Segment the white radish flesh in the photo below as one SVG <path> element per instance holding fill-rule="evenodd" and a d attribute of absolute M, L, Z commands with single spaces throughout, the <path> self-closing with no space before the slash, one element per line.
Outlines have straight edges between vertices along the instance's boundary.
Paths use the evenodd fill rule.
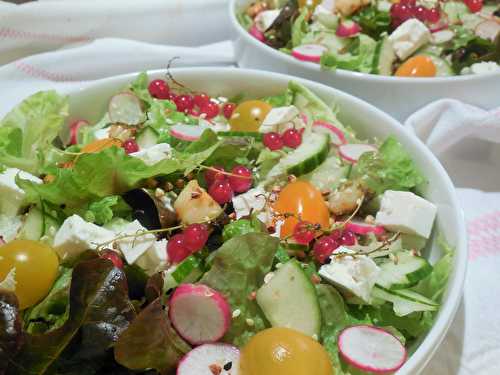
<path fill-rule="evenodd" d="M 170 303 L 169 316 L 172 322 L 172 324 L 179 334 L 182 337 L 191 344 L 198 345 L 203 343 L 214 342 L 222 338 L 229 328 L 231 321 L 231 309 L 225 298 L 218 292 L 202 284 L 181 284 L 174 292 L 171 298 Z"/>
<path fill-rule="evenodd" d="M 346 223 L 345 228 L 345 229 L 357 234 L 364 235 L 366 235 L 370 233 L 374 233 L 376 235 L 381 235 L 385 233 L 385 231 L 384 227 L 370 224 L 357 220 L 353 220 L 351 221 Z"/>
<path fill-rule="evenodd" d="M 306 44 L 293 48 L 291 54 L 296 58 L 303 61 L 319 63 L 323 54 L 327 49 L 325 46 L 316 44 Z"/>
<path fill-rule="evenodd" d="M 339 147 L 339 153 L 342 158 L 347 161 L 354 163 L 358 161 L 362 154 L 369 152 L 376 152 L 377 150 L 376 146 L 365 144 L 345 144 L 340 146 Z"/>
<path fill-rule="evenodd" d="M 359 325 L 346 328 L 340 333 L 338 340 L 338 347 L 343 359 L 353 366 L 364 371 L 380 374 L 392 373 L 400 368 L 406 360 L 407 354 L 405 347 L 397 338 L 386 331 L 376 327 L 367 325 Z"/>
<path fill-rule="evenodd" d="M 80 128 L 84 126 L 88 126 L 90 124 L 85 120 L 77 120 L 70 124 L 70 144 L 73 145 L 78 144 L 78 132 Z"/>
<path fill-rule="evenodd" d="M 340 129 L 336 127 L 332 124 L 321 120 L 318 120 L 313 123 L 312 131 L 317 133 L 321 133 L 328 134 L 330 137 L 331 143 L 337 146 L 342 145 L 346 143 L 346 139 L 344 133 Z"/>
<path fill-rule="evenodd" d="M 239 349 L 231 345 L 219 343 L 201 345 L 187 353 L 180 361 L 177 370 L 177 375 L 212 375 L 216 374 L 225 375 L 239 375 L 239 363 L 240 353 Z"/>
<path fill-rule="evenodd" d="M 108 112 L 111 122 L 118 123 L 129 125 L 136 125 L 141 123 L 145 120 L 145 116 L 139 98 L 130 92 L 125 92 L 114 95 L 110 100 L 108 108 Z"/>
<path fill-rule="evenodd" d="M 171 127 L 170 134 L 175 138 L 185 141 L 191 142 L 195 141 L 199 139 L 206 128 L 201 126 L 191 125 L 187 125 L 179 124 Z"/>

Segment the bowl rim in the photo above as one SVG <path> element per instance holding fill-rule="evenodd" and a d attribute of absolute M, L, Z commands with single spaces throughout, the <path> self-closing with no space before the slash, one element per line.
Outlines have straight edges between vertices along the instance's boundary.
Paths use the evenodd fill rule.
<path fill-rule="evenodd" d="M 397 137 L 411 143 L 417 148 L 417 152 L 422 154 L 437 171 L 446 189 L 450 205 L 458 230 L 455 247 L 454 268 L 448 283 L 448 297 L 445 303 L 441 305 L 438 317 L 415 351 L 396 375 L 415 374 L 417 370 L 421 370 L 431 358 L 437 348 L 444 338 L 453 320 L 460 304 L 466 275 L 468 251 L 465 218 L 454 186 L 446 171 L 434 154 L 427 148 L 421 140 L 413 135 L 398 121 L 373 105 L 348 93 L 314 81 L 279 73 L 249 69 L 237 69 L 230 67 L 193 67 L 191 68 L 171 68 L 170 73 L 188 74 L 198 74 L 208 77 L 215 77 L 219 75 L 236 77 L 237 79 L 246 80 L 258 79 L 264 81 L 268 78 L 285 82 L 293 80 L 304 84 L 313 91 L 325 91 L 333 97 L 340 97 L 366 109 L 383 119 L 384 126 L 389 128 Z M 131 82 L 141 72 L 133 72 L 105 78 L 93 81 L 81 82 L 81 87 L 72 87 L 62 91 L 70 95 L 77 95 L 81 92 L 113 84 L 117 85 L 117 91 L 121 88 L 120 84 Z M 165 71 L 156 69 L 147 71 L 149 76 L 163 76 Z"/>
<path fill-rule="evenodd" d="M 499 72 L 493 72 L 481 74 L 459 75 L 440 77 L 404 77 L 386 76 L 368 73 L 357 72 L 344 69 L 337 69 L 334 71 L 328 71 L 322 70 L 320 64 L 311 62 L 301 61 L 283 52 L 277 50 L 264 43 L 259 41 L 248 33 L 237 20 L 236 15 L 236 2 L 240 0 L 229 0 L 229 17 L 234 30 L 248 43 L 265 54 L 269 54 L 274 58 L 281 60 L 281 62 L 289 64 L 319 73 L 329 74 L 334 78 L 336 74 L 341 77 L 360 81 L 365 80 L 371 80 L 376 83 L 408 83 L 422 85 L 433 83 L 438 84 L 460 83 L 470 81 L 486 80 L 490 78 L 499 76 Z"/>

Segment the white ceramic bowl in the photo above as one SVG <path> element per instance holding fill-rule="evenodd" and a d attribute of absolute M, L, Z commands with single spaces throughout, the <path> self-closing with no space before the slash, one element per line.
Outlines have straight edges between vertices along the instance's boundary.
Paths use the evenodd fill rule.
<path fill-rule="evenodd" d="M 237 21 L 236 13 L 247 7 L 253 0 L 230 0 L 229 5 L 230 18 L 233 29 L 233 38 L 236 60 L 240 67 L 245 68 L 260 69 L 298 76 L 320 82 L 352 94 L 373 104 L 401 121 L 405 120 L 410 114 L 431 102 L 441 98 L 453 98 L 488 109 L 495 107 L 500 105 L 500 73 L 477 75 L 431 78 L 409 78 L 389 77 L 355 72 L 339 69 L 335 72 L 322 70 L 319 64 L 304 62 L 270 47 L 251 36 Z"/>
<path fill-rule="evenodd" d="M 394 134 L 413 157 L 419 168 L 426 176 L 429 183 L 423 194 L 428 199 L 436 204 L 438 208 L 437 225 L 432 242 L 426 254 L 432 262 L 440 257 L 441 252 L 435 241 L 438 233 L 442 233 L 445 237 L 456 249 L 453 272 L 450 277 L 449 284 L 436 322 L 421 344 L 398 374 L 417 374 L 429 360 L 446 333 L 458 307 L 462 292 L 466 268 L 467 249 L 465 224 L 452 182 L 439 162 L 425 146 L 402 127 L 400 123 L 376 108 L 352 96 L 331 88 L 314 82 L 274 73 L 226 68 L 189 68 L 185 69 L 172 69 L 171 72 L 175 79 L 191 89 L 229 97 L 242 93 L 252 97 L 258 97 L 277 94 L 285 90 L 289 81 L 293 79 L 307 86 L 328 103 L 336 102 L 341 110 L 339 116 L 340 120 L 352 126 L 361 137 L 377 137 L 381 139 Z M 135 74 L 129 74 L 82 84 L 84 86 L 70 92 L 70 115 L 75 118 L 85 118 L 91 121 L 97 121 L 107 109 L 109 98 L 134 79 Z M 164 77 L 164 71 L 150 72 L 150 77 L 157 78 Z"/>

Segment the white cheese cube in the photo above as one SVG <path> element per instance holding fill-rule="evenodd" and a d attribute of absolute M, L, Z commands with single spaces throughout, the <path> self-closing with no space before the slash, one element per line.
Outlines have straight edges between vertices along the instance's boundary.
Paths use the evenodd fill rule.
<path fill-rule="evenodd" d="M 0 214 L 0 238 L 4 240 L 5 242 L 9 242 L 13 240 L 17 235 L 22 225 L 22 216 L 9 216 Z"/>
<path fill-rule="evenodd" d="M 397 191 L 388 190 L 383 195 L 380 208 L 376 216 L 376 224 L 383 226 L 391 231 L 417 235 L 425 238 L 429 238 L 436 215 L 437 209 L 434 204 L 411 192 Z"/>
<path fill-rule="evenodd" d="M 473 74 L 483 74 L 496 72 L 500 72 L 500 66 L 495 62 L 491 61 L 489 62 L 485 62 L 475 63 L 470 66 L 470 72 Z"/>
<path fill-rule="evenodd" d="M 271 110 L 267 115 L 258 131 L 262 133 L 267 133 L 272 131 L 276 131 L 281 124 L 285 124 L 291 121 L 299 115 L 299 111 L 296 106 L 291 106 L 279 107 L 271 109 Z"/>
<path fill-rule="evenodd" d="M 135 152 L 130 154 L 130 156 L 138 158 L 142 160 L 146 165 L 151 166 L 165 159 L 170 158 L 172 153 L 170 145 L 165 143 L 161 143 L 156 145 L 155 145 L 146 149 Z"/>
<path fill-rule="evenodd" d="M 25 192 L 17 186 L 15 177 L 19 175 L 19 178 L 32 181 L 40 185 L 43 181 L 37 177 L 16 168 L 7 168 L 4 172 L 0 173 L 0 212 L 8 216 L 13 216 L 17 215 L 24 204 Z"/>
<path fill-rule="evenodd" d="M 142 226 L 138 220 L 135 220 L 124 227 L 123 227 L 122 231 L 117 234 L 117 237 L 124 236 L 130 236 L 115 241 L 128 264 L 132 264 L 152 246 L 156 242 L 156 238 L 152 233 L 144 234 L 140 234 L 148 230 Z"/>
<path fill-rule="evenodd" d="M 232 199 L 233 206 L 236 214 L 236 218 L 238 219 L 242 217 L 250 215 L 250 212 L 256 212 L 260 211 L 264 209 L 266 205 L 266 198 L 267 194 L 261 187 L 257 187 L 250 190 L 243 194 L 237 196 Z"/>
<path fill-rule="evenodd" d="M 77 256 L 87 250 L 95 250 L 98 246 L 111 240 L 115 237 L 115 233 L 92 223 L 87 222 L 77 215 L 72 215 L 66 219 L 55 235 L 53 246 L 55 250 L 61 259 L 72 258 Z"/>
<path fill-rule="evenodd" d="M 388 39 L 392 44 L 397 56 L 402 60 L 406 59 L 418 49 L 431 41 L 431 33 L 425 24 L 415 18 L 411 18 L 395 29 Z"/>
<path fill-rule="evenodd" d="M 366 303 L 371 303 L 371 293 L 380 272 L 380 268 L 375 263 L 372 259 L 365 255 L 353 255 L 335 256 L 341 253 L 352 254 L 356 252 L 344 247 L 339 247 L 330 258 L 331 262 L 322 266 L 319 271 L 320 276 L 333 284 L 358 297 Z"/>
<path fill-rule="evenodd" d="M 272 25 L 275 20 L 279 15 L 281 11 L 282 10 L 276 9 L 274 10 L 268 10 L 260 12 L 255 18 L 255 25 L 259 31 L 264 32 Z"/>
<path fill-rule="evenodd" d="M 156 242 L 143 254 L 139 257 L 135 263 L 140 267 L 150 276 L 158 272 L 166 270 L 168 265 L 167 245 L 168 241 L 165 239 Z"/>

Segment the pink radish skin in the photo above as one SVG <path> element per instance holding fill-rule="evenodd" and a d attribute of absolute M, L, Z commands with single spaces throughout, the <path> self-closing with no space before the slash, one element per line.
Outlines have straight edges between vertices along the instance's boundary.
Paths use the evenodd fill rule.
<path fill-rule="evenodd" d="M 306 44 L 293 48 L 291 53 L 294 57 L 302 61 L 310 62 L 319 63 L 323 54 L 327 49 L 325 46 L 316 44 Z"/>
<path fill-rule="evenodd" d="M 184 125 L 180 124 L 172 126 L 170 130 L 170 134 L 174 137 L 180 140 L 191 142 L 198 140 L 201 136 L 203 132 L 206 128 L 204 127 L 192 125 Z"/>
<path fill-rule="evenodd" d="M 330 123 L 318 120 L 313 123 L 313 131 L 318 133 L 322 133 L 329 134 L 330 136 L 331 143 L 336 146 L 340 146 L 346 143 L 346 139 L 344 133 L 339 129 Z"/>
<path fill-rule="evenodd" d="M 140 99 L 137 96 L 130 92 L 123 92 L 113 96 L 109 102 L 108 109 L 108 113 L 111 121 L 117 123 L 121 123 L 129 125 L 136 125 L 140 123 L 144 120 L 144 114 L 142 108 Z"/>
<path fill-rule="evenodd" d="M 365 144 L 346 144 L 339 146 L 338 150 L 340 155 L 343 159 L 352 163 L 356 163 L 359 159 L 361 155 L 367 152 L 376 152 L 377 150 L 376 146 Z"/>
<path fill-rule="evenodd" d="M 394 336 L 388 332 L 378 327 L 367 325 L 358 325 L 346 328 L 339 333 L 338 342 L 338 347 L 342 357 L 349 364 L 361 370 L 378 374 L 385 374 L 397 371 L 405 362 L 407 358 L 407 353 L 405 348 L 401 342 Z M 366 350 L 373 350 L 377 350 L 377 352 L 366 352 Z"/>
<path fill-rule="evenodd" d="M 70 126 L 70 145 L 74 145 L 78 143 L 77 134 L 78 136 L 78 131 L 81 127 L 86 126 L 90 125 L 89 124 L 86 120 L 77 120 L 73 122 L 72 122 Z"/>
<path fill-rule="evenodd" d="M 449 28 L 449 25 L 446 23 L 442 21 L 439 22 L 434 24 L 432 24 L 429 28 L 429 29 L 431 33 L 435 33 Z"/>
<path fill-rule="evenodd" d="M 180 360 L 176 374 L 179 375 L 212 375 L 216 372 L 211 369 L 212 366 L 221 370 L 220 375 L 239 375 L 239 364 L 240 352 L 238 348 L 228 344 L 218 343 L 212 344 L 205 344 L 197 347 L 189 352 Z M 228 364 L 231 361 L 231 369 L 228 371 L 224 370 L 224 366 Z"/>
<path fill-rule="evenodd" d="M 376 236 L 381 235 L 385 233 L 385 231 L 384 227 L 365 223 L 365 222 L 360 221 L 356 220 L 352 220 L 352 221 L 346 223 L 345 225 L 345 229 L 354 233 L 361 235 L 366 235 L 370 233 L 372 233 L 376 235 Z"/>
<path fill-rule="evenodd" d="M 254 25 L 250 28 L 249 32 L 253 37 L 262 42 L 265 42 L 266 40 L 264 33 L 259 30 L 256 25 Z"/>
<path fill-rule="evenodd" d="M 215 342 L 222 338 L 229 328 L 231 323 L 231 310 L 230 306 L 222 294 L 202 284 L 181 284 L 174 292 L 170 300 L 169 316 L 172 324 L 181 337 L 193 345 L 199 345 L 205 343 Z"/>
<path fill-rule="evenodd" d="M 355 22 L 351 21 L 343 21 L 345 22 L 340 23 L 336 31 L 336 35 L 340 37 L 353 37 L 360 33 L 361 29 L 360 25 Z"/>

